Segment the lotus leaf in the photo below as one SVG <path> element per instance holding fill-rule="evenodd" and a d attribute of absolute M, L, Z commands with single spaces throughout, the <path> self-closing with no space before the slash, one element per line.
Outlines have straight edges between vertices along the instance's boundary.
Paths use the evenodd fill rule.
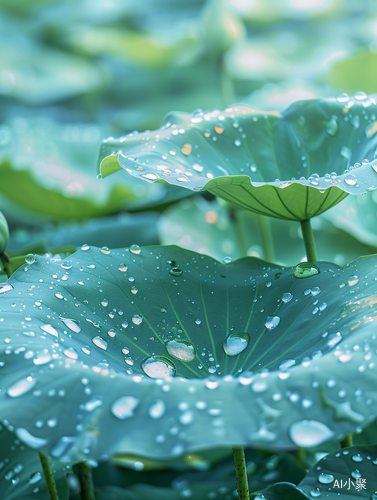
<path fill-rule="evenodd" d="M 352 97 L 345 96 L 320 100 L 298 101 L 281 113 L 260 111 L 244 105 L 235 105 L 223 111 L 202 112 L 198 110 L 192 114 L 174 113 L 168 115 L 160 129 L 153 132 L 133 133 L 116 140 L 111 138 L 103 142 L 100 152 L 100 172 L 103 177 L 123 168 L 131 175 L 152 182 L 166 182 L 195 191 L 206 190 L 240 207 L 265 215 L 282 219 L 303 221 L 321 213 L 332 207 L 349 194 L 361 194 L 377 187 L 377 162 L 374 157 L 377 141 L 377 123 L 374 118 L 377 107 L 375 96 L 368 96 L 361 92 Z"/>
<path fill-rule="evenodd" d="M 3 365 L 1 369 L 0 418 L 12 426 L 20 439 L 61 460 L 97 459 L 120 453 L 167 457 L 208 447 L 246 444 L 281 449 L 313 446 L 330 439 L 340 439 L 349 431 L 369 423 L 377 414 L 377 406 L 373 397 L 376 300 L 377 283 L 374 279 L 377 256 L 360 258 L 343 269 L 328 263 L 302 263 L 294 268 L 282 268 L 254 258 L 244 258 L 228 264 L 222 264 L 208 257 L 175 247 L 131 247 L 125 251 L 84 247 L 64 261 L 29 256 L 27 266 L 17 271 L 1 288 L 0 310 L 2 342 L 0 358 Z"/>

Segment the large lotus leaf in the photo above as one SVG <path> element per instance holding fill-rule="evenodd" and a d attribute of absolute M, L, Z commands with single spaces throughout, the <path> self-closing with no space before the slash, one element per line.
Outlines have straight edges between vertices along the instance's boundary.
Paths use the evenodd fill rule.
<path fill-rule="evenodd" d="M 0 424 L 0 439 L 1 443 L 0 450 L 0 488 L 2 500 L 46 500 L 48 497 L 47 486 L 43 476 L 43 472 L 38 452 L 26 445 L 21 441 L 11 432 Z M 53 470 L 59 496 L 59 500 L 68 500 L 69 494 L 66 474 L 71 471 L 70 466 L 63 464 L 58 461 L 52 460 L 51 465 Z"/>
<path fill-rule="evenodd" d="M 100 172 L 103 177 L 123 168 L 131 175 L 152 182 L 166 182 L 195 191 L 206 190 L 243 208 L 265 215 L 288 220 L 304 220 L 326 211 L 350 193 L 361 194 L 377 186 L 376 161 L 360 163 L 365 159 L 373 160 L 377 141 L 377 124 L 374 113 L 377 109 L 375 97 L 359 93 L 354 98 L 344 97 L 297 102 L 281 113 L 259 111 L 244 105 L 238 105 L 228 108 L 224 111 L 198 112 L 191 114 L 170 114 L 160 129 L 153 132 L 133 133 L 116 140 L 110 138 L 102 143 L 100 154 Z"/>
<path fill-rule="evenodd" d="M 35 216 L 55 220 L 83 219 L 115 212 L 122 208 L 139 203 L 147 198 L 158 199 L 162 198 L 163 192 L 160 187 L 145 190 L 145 183 L 135 182 L 130 178 L 131 183 L 116 177 L 110 183 L 101 183 L 96 177 L 95 169 L 96 147 L 103 132 L 96 124 L 62 124 L 45 117 L 36 117 L 28 120 L 19 116 L 0 128 L 3 140 L 0 161 L 0 173 L 1 177 L 0 194 L 4 195 L 2 203 L 5 213 L 10 202 Z"/>
<path fill-rule="evenodd" d="M 362 243 L 373 246 L 377 246 L 377 192 L 372 192 L 360 197 L 349 197 L 339 206 L 334 207 L 323 216 L 335 226 L 352 235 Z"/>
<path fill-rule="evenodd" d="M 79 252 L 62 261 L 38 258 L 19 270 L 1 287 L 0 326 L 2 335 L 0 417 L 11 425 L 20 439 L 60 459 L 102 458 L 117 453 L 167 457 L 208 447 L 247 444 L 281 449 L 316 445 L 327 440 L 340 438 L 357 427 L 364 426 L 377 415 L 377 405 L 374 398 L 375 362 L 375 327 L 377 283 L 374 279 L 377 257 L 363 257 L 342 269 L 330 263 L 301 264 L 294 269 L 271 265 L 254 258 L 241 259 L 229 264 L 222 264 L 208 257 L 175 247 L 131 247 L 125 251 L 84 247 Z"/>
<path fill-rule="evenodd" d="M 158 228 L 161 244 L 176 244 L 182 247 L 212 256 L 218 260 L 222 260 L 227 257 L 234 259 L 249 255 L 257 257 L 283 265 L 293 265 L 305 258 L 305 252 L 301 229 L 296 222 L 271 219 L 246 211 L 223 206 L 215 201 L 209 202 L 201 198 L 191 198 L 182 201 L 168 208 L 159 219 Z M 373 247 L 365 245 L 356 240 L 350 234 L 336 228 L 321 216 L 312 220 L 313 231 L 319 252 L 320 259 L 334 262 L 339 265 L 343 265 L 361 255 L 373 253 L 377 248 L 377 241 Z M 344 203 L 349 199 L 354 200 L 365 199 L 361 197 L 348 197 Z"/>
<path fill-rule="evenodd" d="M 348 500 L 356 500 L 363 498 L 370 500 L 377 498 L 377 477 L 376 473 L 377 461 L 377 446 L 355 446 L 330 453 L 317 463 L 306 475 L 297 487 L 292 484 L 278 483 L 256 495 L 252 494 L 253 500 L 280 500 L 323 498 L 333 499 L 344 498 Z"/>

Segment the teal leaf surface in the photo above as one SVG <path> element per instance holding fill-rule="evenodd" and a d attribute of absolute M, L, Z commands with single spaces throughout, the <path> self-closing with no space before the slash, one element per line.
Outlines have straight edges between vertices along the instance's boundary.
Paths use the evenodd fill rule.
<path fill-rule="evenodd" d="M 184 113 L 171 113 L 165 120 L 161 128 L 153 132 L 133 133 L 116 140 L 111 138 L 102 142 L 99 159 L 100 172 L 103 177 L 123 168 L 129 174 L 149 182 L 166 182 L 195 191 L 206 190 L 242 208 L 273 217 L 290 220 L 305 220 L 321 213 L 332 207 L 349 194 L 361 194 L 377 187 L 377 162 L 374 155 L 377 142 L 377 123 L 374 118 L 377 106 L 375 97 L 359 93 L 352 97 L 343 97 L 318 100 L 298 101 L 282 112 L 263 112 L 245 105 L 235 105 L 223 111 Z M 363 118 L 368 110 L 368 119 Z"/>
<path fill-rule="evenodd" d="M 15 272 L 0 288 L 1 375 L 0 418 L 12 426 L 20 439 L 61 460 L 98 459 L 121 453 L 159 457 L 167 457 L 210 447 L 246 444 L 281 449 L 314 446 L 331 439 L 339 439 L 356 428 L 366 426 L 377 414 L 374 392 L 376 339 L 374 322 L 377 310 L 375 271 L 377 256 L 360 258 L 343 269 L 331 263 L 302 263 L 294 268 L 284 268 L 250 257 L 226 264 L 178 247 L 131 247 L 125 251 L 85 246 L 63 261 L 29 256 L 27 265 Z"/>

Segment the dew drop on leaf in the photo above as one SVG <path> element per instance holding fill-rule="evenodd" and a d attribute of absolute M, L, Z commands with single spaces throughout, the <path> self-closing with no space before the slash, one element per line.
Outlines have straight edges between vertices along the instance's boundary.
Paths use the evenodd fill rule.
<path fill-rule="evenodd" d="M 44 325 L 40 326 L 40 329 L 47 333 L 48 333 L 56 337 L 58 337 L 58 333 L 56 329 L 49 324 Z"/>
<path fill-rule="evenodd" d="M 293 273 L 295 277 L 300 279 L 305 278 L 307 278 L 316 275 L 320 273 L 320 269 L 315 264 L 308 262 L 300 262 L 295 268 Z"/>
<path fill-rule="evenodd" d="M 105 246 L 101 248 L 100 251 L 102 253 L 106 255 L 110 254 L 110 249 L 107 247 Z"/>
<path fill-rule="evenodd" d="M 159 399 L 152 404 L 149 409 L 149 414 L 152 418 L 156 419 L 160 418 L 164 415 L 165 411 L 165 404 L 163 400 Z"/>
<path fill-rule="evenodd" d="M 169 274 L 177 277 L 181 276 L 183 273 L 183 271 L 177 267 L 174 267 L 169 270 Z"/>
<path fill-rule="evenodd" d="M 7 283 L 0 283 L 0 293 L 5 293 L 13 289 L 13 286 L 11 284 Z"/>
<path fill-rule="evenodd" d="M 326 131 L 329 135 L 334 136 L 337 134 L 339 128 L 336 116 L 332 116 L 330 120 L 327 122 L 326 127 Z"/>
<path fill-rule="evenodd" d="M 164 378 L 173 377 L 176 371 L 173 362 L 167 358 L 160 356 L 151 356 L 142 362 L 141 367 L 145 374 L 152 378 Z"/>
<path fill-rule="evenodd" d="M 223 345 L 223 349 L 228 356 L 235 356 L 239 354 L 244 351 L 247 347 L 250 341 L 250 337 L 248 333 L 233 333 L 228 336 Z"/>
<path fill-rule="evenodd" d="M 139 245 L 134 244 L 130 246 L 130 252 L 134 254 L 139 255 L 141 251 L 141 247 L 140 249 Z"/>
<path fill-rule="evenodd" d="M 118 266 L 118 270 L 121 272 L 125 272 L 129 269 L 128 268 L 124 263 L 122 263 Z"/>
<path fill-rule="evenodd" d="M 61 321 L 72 331 L 76 333 L 78 333 L 82 330 L 81 329 L 77 322 L 71 319 L 65 318 L 60 317 Z"/>
<path fill-rule="evenodd" d="M 293 297 L 293 295 L 289 292 L 287 292 L 282 295 L 282 301 L 285 303 L 287 303 L 291 301 Z"/>
<path fill-rule="evenodd" d="M 116 417 L 121 420 L 132 417 L 134 413 L 134 409 L 139 405 L 139 399 L 131 396 L 125 396 L 116 400 L 113 404 L 111 408 L 111 413 Z"/>
<path fill-rule="evenodd" d="M 21 379 L 15 383 L 10 387 L 7 389 L 7 393 L 10 397 L 14 398 L 19 397 L 25 394 L 31 390 L 36 384 L 37 383 L 37 379 L 33 377 L 29 376 L 28 377 Z"/>
<path fill-rule="evenodd" d="M 357 181 L 356 177 L 352 174 L 348 174 L 344 179 L 344 182 L 348 185 L 352 186 L 356 185 Z"/>
<path fill-rule="evenodd" d="M 196 354 L 195 349 L 193 345 L 187 341 L 183 340 L 176 339 L 170 341 L 166 343 L 166 348 L 169 354 L 174 357 L 180 360 L 188 362 L 193 360 Z"/>
<path fill-rule="evenodd" d="M 294 444 L 301 447 L 309 447 L 316 446 L 323 442 L 332 438 L 335 433 L 324 424 L 318 421 L 314 420 L 303 420 L 298 422 L 293 423 L 290 427 L 289 432 L 290 437 Z"/>
<path fill-rule="evenodd" d="M 98 347 L 104 350 L 108 350 L 107 349 L 108 344 L 106 340 L 99 336 L 95 336 L 97 337 L 92 338 L 92 342 Z"/>
<path fill-rule="evenodd" d="M 18 438 L 32 448 L 39 448 L 47 444 L 48 440 L 43 438 L 39 438 L 30 434 L 30 432 L 23 428 L 17 428 L 16 430 L 16 434 Z"/>
<path fill-rule="evenodd" d="M 363 459 L 361 455 L 359 454 L 354 455 L 352 456 L 352 460 L 355 462 L 362 462 Z"/>
<path fill-rule="evenodd" d="M 318 482 L 319 482 L 322 484 L 330 484 L 335 481 L 333 480 L 335 479 L 333 475 L 324 473 L 321 473 L 317 478 Z"/>
<path fill-rule="evenodd" d="M 317 498 L 321 496 L 322 494 L 319 488 L 314 488 L 310 490 L 310 494 L 313 498 Z"/>
<path fill-rule="evenodd" d="M 354 478 L 358 478 L 362 477 L 362 476 L 361 472 L 357 469 L 355 469 L 355 470 L 351 472 L 351 476 Z"/>
<path fill-rule="evenodd" d="M 27 254 L 25 257 L 25 262 L 30 265 L 35 263 L 36 261 L 36 256 L 33 254 Z"/>
<path fill-rule="evenodd" d="M 135 314 L 132 318 L 132 323 L 136 325 L 140 325 L 142 323 L 143 319 L 140 315 Z"/>
<path fill-rule="evenodd" d="M 86 244 L 85 244 L 81 246 L 81 250 L 84 251 L 88 251 L 90 248 L 90 246 Z"/>
<path fill-rule="evenodd" d="M 279 324 L 281 319 L 280 318 L 279 316 L 274 316 L 272 317 L 267 317 L 265 321 L 265 326 L 268 330 L 272 330 L 276 328 Z"/>

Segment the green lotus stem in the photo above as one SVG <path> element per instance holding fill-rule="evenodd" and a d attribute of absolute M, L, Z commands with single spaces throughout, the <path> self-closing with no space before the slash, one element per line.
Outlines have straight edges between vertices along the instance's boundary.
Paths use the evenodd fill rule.
<path fill-rule="evenodd" d="M 8 279 L 9 279 L 13 272 L 12 269 L 11 263 L 12 263 L 8 256 L 6 252 L 2 252 L 1 254 L 0 252 L 0 260 L 2 269 L 4 269 L 4 270 L 7 275 Z"/>
<path fill-rule="evenodd" d="M 304 448 L 300 447 L 298 447 L 296 452 L 297 456 L 297 459 L 301 466 L 303 466 L 305 469 L 306 459 L 306 453 Z"/>
<path fill-rule="evenodd" d="M 49 500 L 59 500 L 56 484 L 52 470 L 50 461 L 47 455 L 40 451 L 39 450 L 39 455 L 43 470 L 43 472 L 47 486 L 49 498 Z"/>
<path fill-rule="evenodd" d="M 81 490 L 81 496 L 80 494 L 82 500 L 95 500 L 94 486 L 91 467 L 87 464 L 88 463 L 84 461 L 77 464 L 77 469 Z"/>
<path fill-rule="evenodd" d="M 315 262 L 318 260 L 313 233 L 310 221 L 310 219 L 300 221 L 306 252 L 308 262 Z"/>
<path fill-rule="evenodd" d="M 240 252 L 242 256 L 247 256 L 247 252 L 248 248 L 245 237 L 245 231 L 243 227 L 242 221 L 239 215 L 240 211 L 239 210 L 232 207 L 230 209 L 230 218 L 231 220 L 234 224 L 235 230 L 237 237 L 237 242 L 239 246 Z"/>
<path fill-rule="evenodd" d="M 269 219 L 265 216 L 260 216 L 260 224 L 262 236 L 263 246 L 264 250 L 265 260 L 269 262 L 273 262 L 274 257 L 273 244 L 271 229 L 270 223 Z"/>
<path fill-rule="evenodd" d="M 353 446 L 353 438 L 352 433 L 348 434 L 340 441 L 341 448 L 345 448 L 348 447 Z"/>
<path fill-rule="evenodd" d="M 244 448 L 242 447 L 233 447 L 232 450 L 233 450 L 234 460 L 236 470 L 237 488 L 238 493 L 239 497 L 239 500 L 249 500 L 249 492 L 247 472 L 245 459 Z"/>

